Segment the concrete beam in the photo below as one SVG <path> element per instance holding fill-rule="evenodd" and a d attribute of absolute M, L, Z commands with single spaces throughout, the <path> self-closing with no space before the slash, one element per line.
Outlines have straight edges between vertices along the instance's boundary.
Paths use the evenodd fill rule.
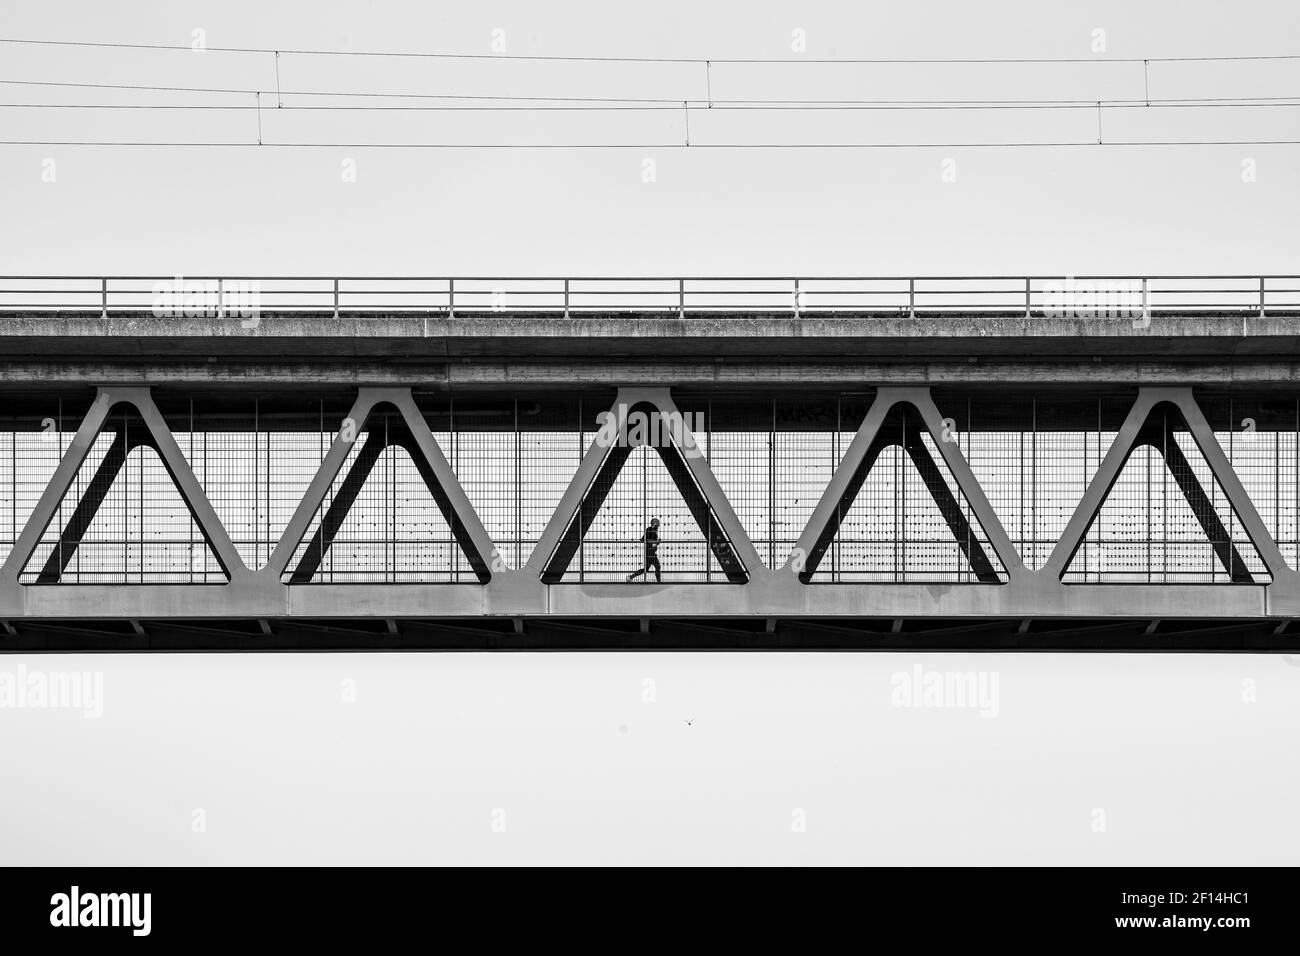
<path fill-rule="evenodd" d="M 1130 315 L 1063 316 L 1018 312 L 816 312 L 770 311 L 730 312 L 634 312 L 576 313 L 565 320 L 555 313 L 492 311 L 477 313 L 346 313 L 262 310 L 256 328 L 246 328 L 238 317 L 156 317 L 147 311 L 109 314 L 50 311 L 5 311 L 0 343 L 6 355 L 60 355 L 83 347 L 86 355 L 132 354 L 141 340 L 153 340 L 151 351 L 177 355 L 339 355 L 341 348 L 354 358 L 369 355 L 464 357 L 600 354 L 630 354 L 770 356 L 777 341 L 784 355 L 896 354 L 900 356 L 1077 354 L 1082 349 L 1125 355 L 1221 357 L 1226 354 L 1266 357 L 1297 350 L 1296 312 L 1156 312 L 1148 325 L 1135 326 Z"/>
<path fill-rule="evenodd" d="M 181 620 L 366 619 L 380 622 L 422 618 L 628 618 L 752 618 L 758 620 L 873 618 L 896 620 L 945 618 L 980 619 L 1114 619 L 1171 620 L 1225 618 L 1271 619 L 1291 614 L 1276 607 L 1270 585 L 1061 585 L 1047 588 L 970 584 L 811 584 L 769 581 L 767 586 L 704 584 L 560 584 L 521 596 L 490 584 L 410 584 L 284 585 L 265 589 L 244 584 L 210 585 L 84 585 L 8 586 L 0 590 L 0 614 L 14 626 L 30 620 Z"/>
<path fill-rule="evenodd" d="M 110 362 L 95 353 L 78 360 L 29 359 L 7 355 L 0 359 L 0 378 L 7 387 L 83 387 L 109 381 L 139 385 L 204 387 L 218 390 L 257 387 L 314 392 L 323 387 L 389 386 L 434 391 L 453 389 L 495 393 L 508 386 L 514 392 L 548 392 L 558 388 L 639 385 L 758 391 L 789 386 L 843 389 L 861 388 L 864 382 L 880 385 L 994 385 L 1056 389 L 1083 386 L 1189 385 L 1223 387 L 1300 387 L 1300 363 L 1270 357 L 1225 361 L 1219 356 L 1187 360 L 1095 355 L 1083 351 L 1055 358 L 930 358 L 865 361 L 848 357 L 811 357 L 797 362 L 769 357 L 739 360 L 647 360 L 644 354 L 594 360 L 559 356 L 549 361 L 487 359 L 462 361 L 403 359 L 400 363 L 363 358 L 345 362 L 327 356 L 311 362 L 278 358 L 214 355 L 212 361 L 160 357 L 151 352 Z"/>

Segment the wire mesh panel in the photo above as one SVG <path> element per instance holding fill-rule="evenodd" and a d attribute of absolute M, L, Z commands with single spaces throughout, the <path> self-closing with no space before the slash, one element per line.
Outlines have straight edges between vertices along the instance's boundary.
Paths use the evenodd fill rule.
<path fill-rule="evenodd" d="M 772 524 L 774 424 L 772 401 L 724 394 L 710 398 L 707 403 L 708 427 L 706 446 L 710 466 L 716 480 L 760 556 L 770 566 L 774 566 L 776 561 L 771 533 Z"/>
<path fill-rule="evenodd" d="M 576 472 L 586 450 L 583 419 L 589 417 L 594 428 L 597 414 L 610 409 L 614 393 L 573 392 L 556 396 L 420 397 L 421 409 L 505 566 L 519 568 L 527 562 Z"/>
<path fill-rule="evenodd" d="M 798 541 L 839 463 L 841 435 L 839 402 L 837 397 L 810 396 L 802 401 L 784 396 L 773 404 L 773 464 L 770 526 L 765 536 L 774 567 L 784 564 Z"/>
<path fill-rule="evenodd" d="M 1033 566 L 1039 550 L 1036 532 L 1037 515 L 1035 494 L 1037 436 L 1033 426 L 1033 395 L 1004 394 L 996 399 L 985 395 L 939 396 L 937 400 L 944 415 L 944 435 L 953 440 L 968 462 L 976 479 L 1007 534 L 1026 564 Z"/>
<path fill-rule="evenodd" d="M 1034 468 L 1036 523 L 1035 567 L 1041 567 L 1054 552 L 1061 537 L 1091 485 L 1137 399 L 1137 390 L 1073 395 L 1053 392 L 1037 396 L 1034 401 L 1036 459 Z M 1096 582 L 1106 580 L 1104 541 L 1107 535 L 1124 534 L 1123 528 L 1107 529 L 1098 521 L 1093 521 L 1069 564 L 1068 581 L 1076 580 L 1069 575 L 1080 574 L 1079 580 Z"/>
<path fill-rule="evenodd" d="M 770 567 L 780 567 L 788 559 L 871 403 L 871 394 L 810 393 L 800 398 L 784 394 L 768 400 L 754 395 L 719 395 L 709 398 L 708 454 L 713 474 L 759 554 Z M 827 557 L 828 566 L 836 566 L 838 543 Z"/>
<path fill-rule="evenodd" d="M 191 463 L 199 482 L 245 564 L 254 568 L 260 567 L 269 555 L 273 543 L 267 540 L 263 491 L 265 478 L 262 472 L 269 467 L 268 450 L 262 436 L 251 421 L 242 430 L 210 429 L 197 430 L 193 424 L 180 431 L 173 428 L 177 442 Z"/>
<path fill-rule="evenodd" d="M 1062 578 L 1068 583 L 1087 581 L 1102 583 L 1248 583 L 1268 580 L 1268 574 L 1257 551 L 1179 413 L 1171 406 L 1159 406 L 1138 434 L 1137 443 L 1102 504 L 1080 550 L 1087 562 L 1080 568 L 1078 553 Z M 1101 435 L 1113 442 L 1114 435 Z"/>
<path fill-rule="evenodd" d="M 862 484 L 846 509 L 842 505 L 833 541 L 838 543 L 837 564 L 828 567 L 824 561 L 812 576 L 812 581 L 965 582 L 995 583 L 1005 579 L 1005 572 L 965 495 L 951 473 L 936 442 L 915 412 L 898 405 L 886 420 L 857 472 Z"/>
<path fill-rule="evenodd" d="M 518 418 L 518 469 L 515 566 L 520 567 L 531 558 L 534 549 L 574 476 L 586 450 L 582 442 L 584 414 L 592 417 L 599 411 L 608 410 L 608 403 L 601 408 L 604 397 L 597 395 L 574 395 L 534 400 L 521 400 Z"/>
<path fill-rule="evenodd" d="M 460 546 L 426 478 L 414 460 L 406 438 L 406 424 L 399 414 L 383 412 L 371 415 L 354 441 L 322 504 L 318 508 L 284 575 L 287 581 L 322 583 L 401 583 L 474 581 L 478 579 Z"/>
<path fill-rule="evenodd" d="M 1298 444 L 1297 435 L 1300 430 L 1300 399 L 1295 395 L 1282 392 L 1274 394 L 1249 394 L 1206 395 L 1200 398 L 1200 404 L 1247 495 L 1290 566 L 1296 567 L 1298 542 L 1297 509 L 1300 475 L 1297 471 Z"/>
<path fill-rule="evenodd" d="M 580 402 L 580 410 L 598 409 L 596 416 L 584 415 L 580 436 L 586 467 L 576 507 L 554 515 L 560 534 L 544 565 L 542 579 L 548 583 L 630 580 L 720 582 L 743 583 L 748 575 L 718 517 L 718 502 L 705 494 L 709 442 L 707 410 L 680 403 L 676 411 L 663 409 L 646 400 L 629 407 L 614 407 L 587 395 Z"/>
<path fill-rule="evenodd" d="M 713 506 L 703 493 L 691 464 L 707 455 L 707 428 L 704 414 L 686 410 L 679 424 L 648 403 L 625 411 L 626 427 L 614 435 L 602 435 L 600 447 L 607 445 L 600 468 L 582 500 L 576 526 L 584 529 L 576 564 L 570 560 L 565 580 L 724 581 L 728 575 L 716 553 L 726 556 L 730 567 L 730 548 Z M 695 440 L 685 441 L 688 432 Z"/>
<path fill-rule="evenodd" d="M 405 583 L 458 580 L 457 570 L 469 568 L 434 500 L 405 449 L 391 444 L 380 453 L 370 476 L 346 514 L 313 579 L 333 583 L 366 582 Z M 309 536 L 321 533 L 319 520 L 309 530 Z M 302 551 L 295 558 L 295 563 L 302 560 Z M 310 537 L 301 550 L 310 546 Z"/>
<path fill-rule="evenodd" d="M 7 402 L 6 416 L 0 417 L 0 561 L 6 560 L 71 442 L 90 402 L 80 396 L 40 396 L 29 398 L 16 396 Z"/>
<path fill-rule="evenodd" d="M 1065 427 L 1059 430 L 1036 425 L 1033 431 L 1020 437 L 1031 454 L 1030 490 L 1028 496 L 1031 512 L 1023 518 L 1018 543 L 1027 566 L 1036 570 L 1041 568 L 1051 556 L 1091 483 L 1115 433 L 1083 428 L 1073 415 L 1060 423 Z M 1035 415 L 1049 421 L 1054 411 L 1050 404 L 1035 400 Z M 1091 551 L 1085 546 L 1076 558 L 1084 569 L 1088 567 Z M 1089 408 L 1081 408 L 1080 413 L 1095 419 L 1098 414 L 1095 399 Z"/>
<path fill-rule="evenodd" d="M 1028 569 L 1039 569 L 1046 563 L 1083 497 L 1119 424 L 1136 397 L 1136 392 L 1120 395 L 1074 394 L 1005 390 L 995 393 L 953 390 L 936 392 L 935 399 L 985 495 Z M 1078 559 L 1086 563 L 1092 553 L 1084 548 Z M 1103 419 L 1110 431 L 1103 436 L 1099 430 Z"/>
<path fill-rule="evenodd" d="M 504 564 L 511 567 L 520 567 L 521 545 L 519 523 L 520 456 L 516 403 L 512 399 L 492 404 L 453 402 L 450 409 L 452 429 L 446 434 L 449 462 Z"/>
<path fill-rule="evenodd" d="M 520 568 L 529 558 L 575 473 L 584 453 L 580 416 L 586 413 L 594 420 L 597 413 L 608 409 L 613 396 L 574 394 L 560 396 L 454 397 L 447 399 L 421 399 L 422 408 L 443 447 L 451 466 L 506 567 Z"/>
<path fill-rule="evenodd" d="M 1065 582 L 1221 582 L 1234 579 L 1223 562 L 1242 561 L 1237 583 L 1244 583 L 1263 572 L 1259 557 L 1174 406 L 1162 406 L 1160 418 L 1144 426 L 1139 441 L 1070 562 Z M 984 492 L 1029 568 L 1040 569 L 1055 549 L 1135 401 L 1137 392 L 1085 394 L 1006 392 L 998 396 L 954 390 L 935 397 L 959 432 L 959 442 Z M 1236 434 L 1218 433 L 1228 458 L 1241 464 L 1241 476 L 1268 527 L 1277 532 L 1286 507 L 1281 488 L 1295 466 L 1286 462 L 1283 447 L 1294 448 L 1294 400 L 1238 404 L 1270 424 L 1268 432 L 1257 438 L 1244 425 Z M 1234 417 L 1232 397 L 1206 405 L 1222 421 Z M 1280 431 L 1289 417 L 1291 432 Z"/>
<path fill-rule="evenodd" d="M 27 584 L 154 583 L 214 583 L 228 580 L 156 449 L 149 431 L 137 414 L 121 405 L 110 413 L 100 434 L 94 440 L 72 484 L 19 577 Z"/>
<path fill-rule="evenodd" d="M 1138 391 L 936 388 L 944 433 L 933 436 L 912 411 L 893 412 L 852 505 L 844 508 L 811 581 L 972 581 L 1004 576 L 989 540 L 943 458 L 955 448 L 965 460 L 1027 566 L 1040 569 L 1052 554 L 1131 410 Z M 1247 583 L 1268 580 L 1257 549 L 1175 405 L 1158 405 L 1064 573 L 1066 583 Z M 137 414 L 124 404 L 113 410 L 21 575 L 23 583 L 219 583 L 227 580 Z M 356 392 L 247 394 L 157 389 L 154 396 L 179 448 L 244 562 L 263 568 L 341 428 Z M 874 396 L 871 392 L 789 394 L 755 388 L 746 392 L 675 393 L 700 452 L 763 561 L 776 568 L 784 564 L 854 439 Z M 614 390 L 570 389 L 547 393 L 426 395 L 417 397 L 424 418 L 506 566 L 519 568 L 528 560 L 615 400 Z M 392 406 L 381 406 L 358 433 L 282 580 L 395 583 L 481 581 L 412 451 L 410 428 Z M 586 530 L 556 581 L 620 581 L 646 563 L 642 537 L 652 517 L 660 518 L 658 557 L 663 581 L 725 582 L 720 525 L 670 435 L 667 444 L 623 448 L 621 467 L 604 475 L 598 495 L 587 494 Z M 1294 392 L 1226 390 L 1197 394 L 1198 403 L 1262 522 L 1292 566 L 1300 555 L 1300 402 Z M 0 425 L 0 551 L 10 552 L 88 409 L 93 392 L 13 394 Z"/>
<path fill-rule="evenodd" d="M 590 519 L 589 529 L 583 540 L 579 567 L 571 565 L 565 580 L 602 581 L 620 581 L 637 571 L 644 573 L 650 549 L 641 541 L 653 517 L 658 519 L 658 548 L 653 553 L 661 568 L 658 579 L 673 581 L 706 579 L 708 544 L 693 518 L 672 478 L 654 449 L 642 446 L 633 450 L 617 476 L 604 488 L 598 488 L 604 499 Z"/>
<path fill-rule="evenodd" d="M 269 394 L 247 398 L 241 395 L 161 393 L 156 399 L 177 443 L 244 563 L 254 569 L 264 567 L 329 449 L 334 434 L 328 430 L 343 418 L 353 398 L 349 393 L 303 396 Z"/>

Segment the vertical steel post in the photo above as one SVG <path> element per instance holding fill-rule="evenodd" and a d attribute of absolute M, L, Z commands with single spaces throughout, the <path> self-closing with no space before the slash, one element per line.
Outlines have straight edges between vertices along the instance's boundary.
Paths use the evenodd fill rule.
<path fill-rule="evenodd" d="M 449 294 L 448 313 L 449 317 L 454 318 L 454 278 L 449 278 Z"/>
<path fill-rule="evenodd" d="M 684 278 L 679 278 L 679 318 L 684 318 Z"/>
<path fill-rule="evenodd" d="M 775 491 L 777 469 L 776 436 L 777 404 L 775 396 L 772 401 L 769 440 L 768 501 L 768 560 L 769 566 L 775 566 L 776 538 Z"/>
<path fill-rule="evenodd" d="M 1038 554 L 1037 490 L 1037 412 L 1036 395 L 1031 398 L 1031 441 L 1030 445 L 1031 463 L 1031 473 L 1030 492 L 1031 496 L 1030 533 L 1034 540 L 1034 559 L 1037 566 L 1041 566 L 1041 560 Z"/>
<path fill-rule="evenodd" d="M 101 280 L 101 303 L 102 317 L 107 319 L 107 278 L 104 276 Z"/>
<path fill-rule="evenodd" d="M 564 280 L 564 316 L 566 319 L 570 317 L 570 280 L 566 277 Z"/>
<path fill-rule="evenodd" d="M 577 461 L 580 468 L 585 451 L 584 446 L 583 407 L 582 397 L 579 393 L 577 407 L 578 412 L 577 431 Z M 579 583 L 585 581 L 585 534 L 579 537 L 577 558 L 579 564 L 578 575 Z M 585 506 L 585 493 L 579 500 L 578 508 L 579 512 L 579 527 L 582 528 L 582 510 Z"/>
<path fill-rule="evenodd" d="M 514 510 L 515 514 L 514 531 L 515 544 L 514 553 L 514 567 L 519 568 L 523 566 L 522 549 L 522 457 L 521 435 L 519 424 L 518 396 L 514 397 L 514 457 L 515 495 Z"/>
<path fill-rule="evenodd" d="M 1027 319 L 1031 317 L 1031 279 L 1026 276 L 1025 283 L 1025 316 Z"/>
<path fill-rule="evenodd" d="M 333 304 L 334 318 L 339 319 L 339 279 L 334 276 L 333 283 Z"/>

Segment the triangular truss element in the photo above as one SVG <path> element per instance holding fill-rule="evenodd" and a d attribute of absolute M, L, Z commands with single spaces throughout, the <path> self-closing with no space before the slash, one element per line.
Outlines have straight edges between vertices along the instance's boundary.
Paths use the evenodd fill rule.
<path fill-rule="evenodd" d="M 444 520 L 452 508 L 432 469 L 422 455 L 405 423 L 378 422 L 384 406 L 376 406 L 363 429 L 365 436 L 312 533 L 300 543 L 300 547 L 286 572 L 286 584 L 307 584 L 319 579 L 322 573 L 330 580 L 347 579 L 356 573 L 347 567 L 347 559 L 340 556 L 355 539 L 359 522 L 366 520 L 368 502 L 364 493 L 367 483 L 383 474 L 385 461 L 390 469 L 415 470 L 429 496 L 424 502 L 430 519 L 436 526 L 435 511 L 442 520 L 442 528 L 427 528 L 425 533 L 403 543 L 416 545 L 412 550 L 416 564 L 429 565 L 435 543 L 427 533 L 448 534 L 454 526 Z M 384 575 L 407 576 L 413 573 L 408 561 L 397 561 L 395 551 L 392 562 L 382 569 Z M 459 547 L 459 539 L 451 545 L 477 573 L 481 570 Z M 427 565 L 418 576 L 423 579 L 431 575 Z M 386 505 L 397 508 L 396 495 Z M 384 548 L 396 541 L 382 543 Z"/>
<path fill-rule="evenodd" d="M 621 438 L 627 434 L 629 416 L 638 411 L 646 414 L 658 439 L 646 442 L 654 447 L 730 583 L 746 584 L 763 563 L 718 483 L 667 388 L 622 388 L 614 403 L 524 568 L 540 575 L 543 584 L 560 583 L 618 474 L 634 449 L 634 444 Z"/>
<path fill-rule="evenodd" d="M 1143 445 L 1153 446 L 1161 455 L 1233 583 L 1257 583 L 1178 445 L 1167 420 L 1157 421 L 1157 412 L 1170 409 L 1186 427 L 1273 580 L 1292 574 L 1202 413 L 1189 388 L 1141 388 L 1135 402 L 1041 572 L 1057 581 L 1065 574 L 1133 451 Z"/>
<path fill-rule="evenodd" d="M 146 387 L 101 387 L 0 572 L 6 578 L 16 578 L 28 564 L 114 408 L 124 405 L 135 409 L 146 430 L 119 430 L 66 526 L 61 530 L 59 541 L 44 563 L 35 584 L 58 584 L 128 455 L 139 446 L 154 449 L 210 551 L 228 580 L 249 573 Z"/>
<path fill-rule="evenodd" d="M 487 584 L 494 572 L 505 569 L 488 535 L 408 389 L 363 387 L 268 562 L 268 572 L 295 584 L 310 583 L 376 462 L 386 448 L 393 444 L 405 449 L 437 504 L 453 536 L 480 583 Z M 325 497 L 358 438 L 365 431 L 366 439 L 296 566 L 289 572 L 288 565 L 310 528 L 315 513 L 324 505 Z M 380 405 L 390 406 L 400 414 L 402 423 L 368 432 L 365 424 Z"/>
<path fill-rule="evenodd" d="M 920 434 L 927 430 L 1008 577 L 1017 578 L 1028 572 L 955 441 L 945 439 L 951 434 L 927 388 L 881 387 L 785 566 L 795 571 L 802 583 L 809 584 L 880 454 L 891 445 L 899 445 L 909 457 L 980 583 L 1001 584 L 1001 578 Z M 901 416 L 911 427 L 899 431 L 886 427 Z"/>

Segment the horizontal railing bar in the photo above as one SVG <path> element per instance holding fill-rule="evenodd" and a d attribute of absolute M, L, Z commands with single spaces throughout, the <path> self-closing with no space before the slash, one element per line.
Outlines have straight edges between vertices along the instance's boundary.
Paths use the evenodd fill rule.
<path fill-rule="evenodd" d="M 494 312 L 587 313 L 600 311 L 655 314 L 744 311 L 909 314 L 1049 314 L 1055 310 L 1121 316 L 1145 313 L 1278 314 L 1300 308 L 1300 275 L 1059 275 L 795 276 L 331 276 L 285 276 L 0 275 L 0 314 L 18 311 L 137 313 L 161 310 L 154 297 L 163 291 L 197 298 L 166 303 L 166 315 L 188 312 L 234 316 L 253 292 L 258 310 L 308 314 L 419 313 Z M 1140 295 L 1143 302 L 1115 302 L 1091 297 Z"/>
<path fill-rule="evenodd" d="M 1092 281 L 1103 279 L 1142 280 L 1175 280 L 1300 279 L 1298 274 L 1268 274 L 1258 275 L 1237 273 L 1217 275 L 1128 274 L 1064 275 L 911 275 L 815 275 L 783 277 L 722 275 L 714 276 L 669 276 L 647 275 L 622 276 L 470 276 L 372 275 L 253 275 L 235 274 L 213 275 L 181 275 L 185 280 L 292 280 L 332 282 L 336 279 L 340 281 L 512 281 L 589 281 L 607 282 L 626 281 L 728 281 L 751 282 L 816 281 L 968 281 L 1057 281 L 1061 280 Z M 176 275 L 66 275 L 15 274 L 0 276 L 0 280 L 46 280 L 77 281 L 126 280 L 173 281 Z"/>

